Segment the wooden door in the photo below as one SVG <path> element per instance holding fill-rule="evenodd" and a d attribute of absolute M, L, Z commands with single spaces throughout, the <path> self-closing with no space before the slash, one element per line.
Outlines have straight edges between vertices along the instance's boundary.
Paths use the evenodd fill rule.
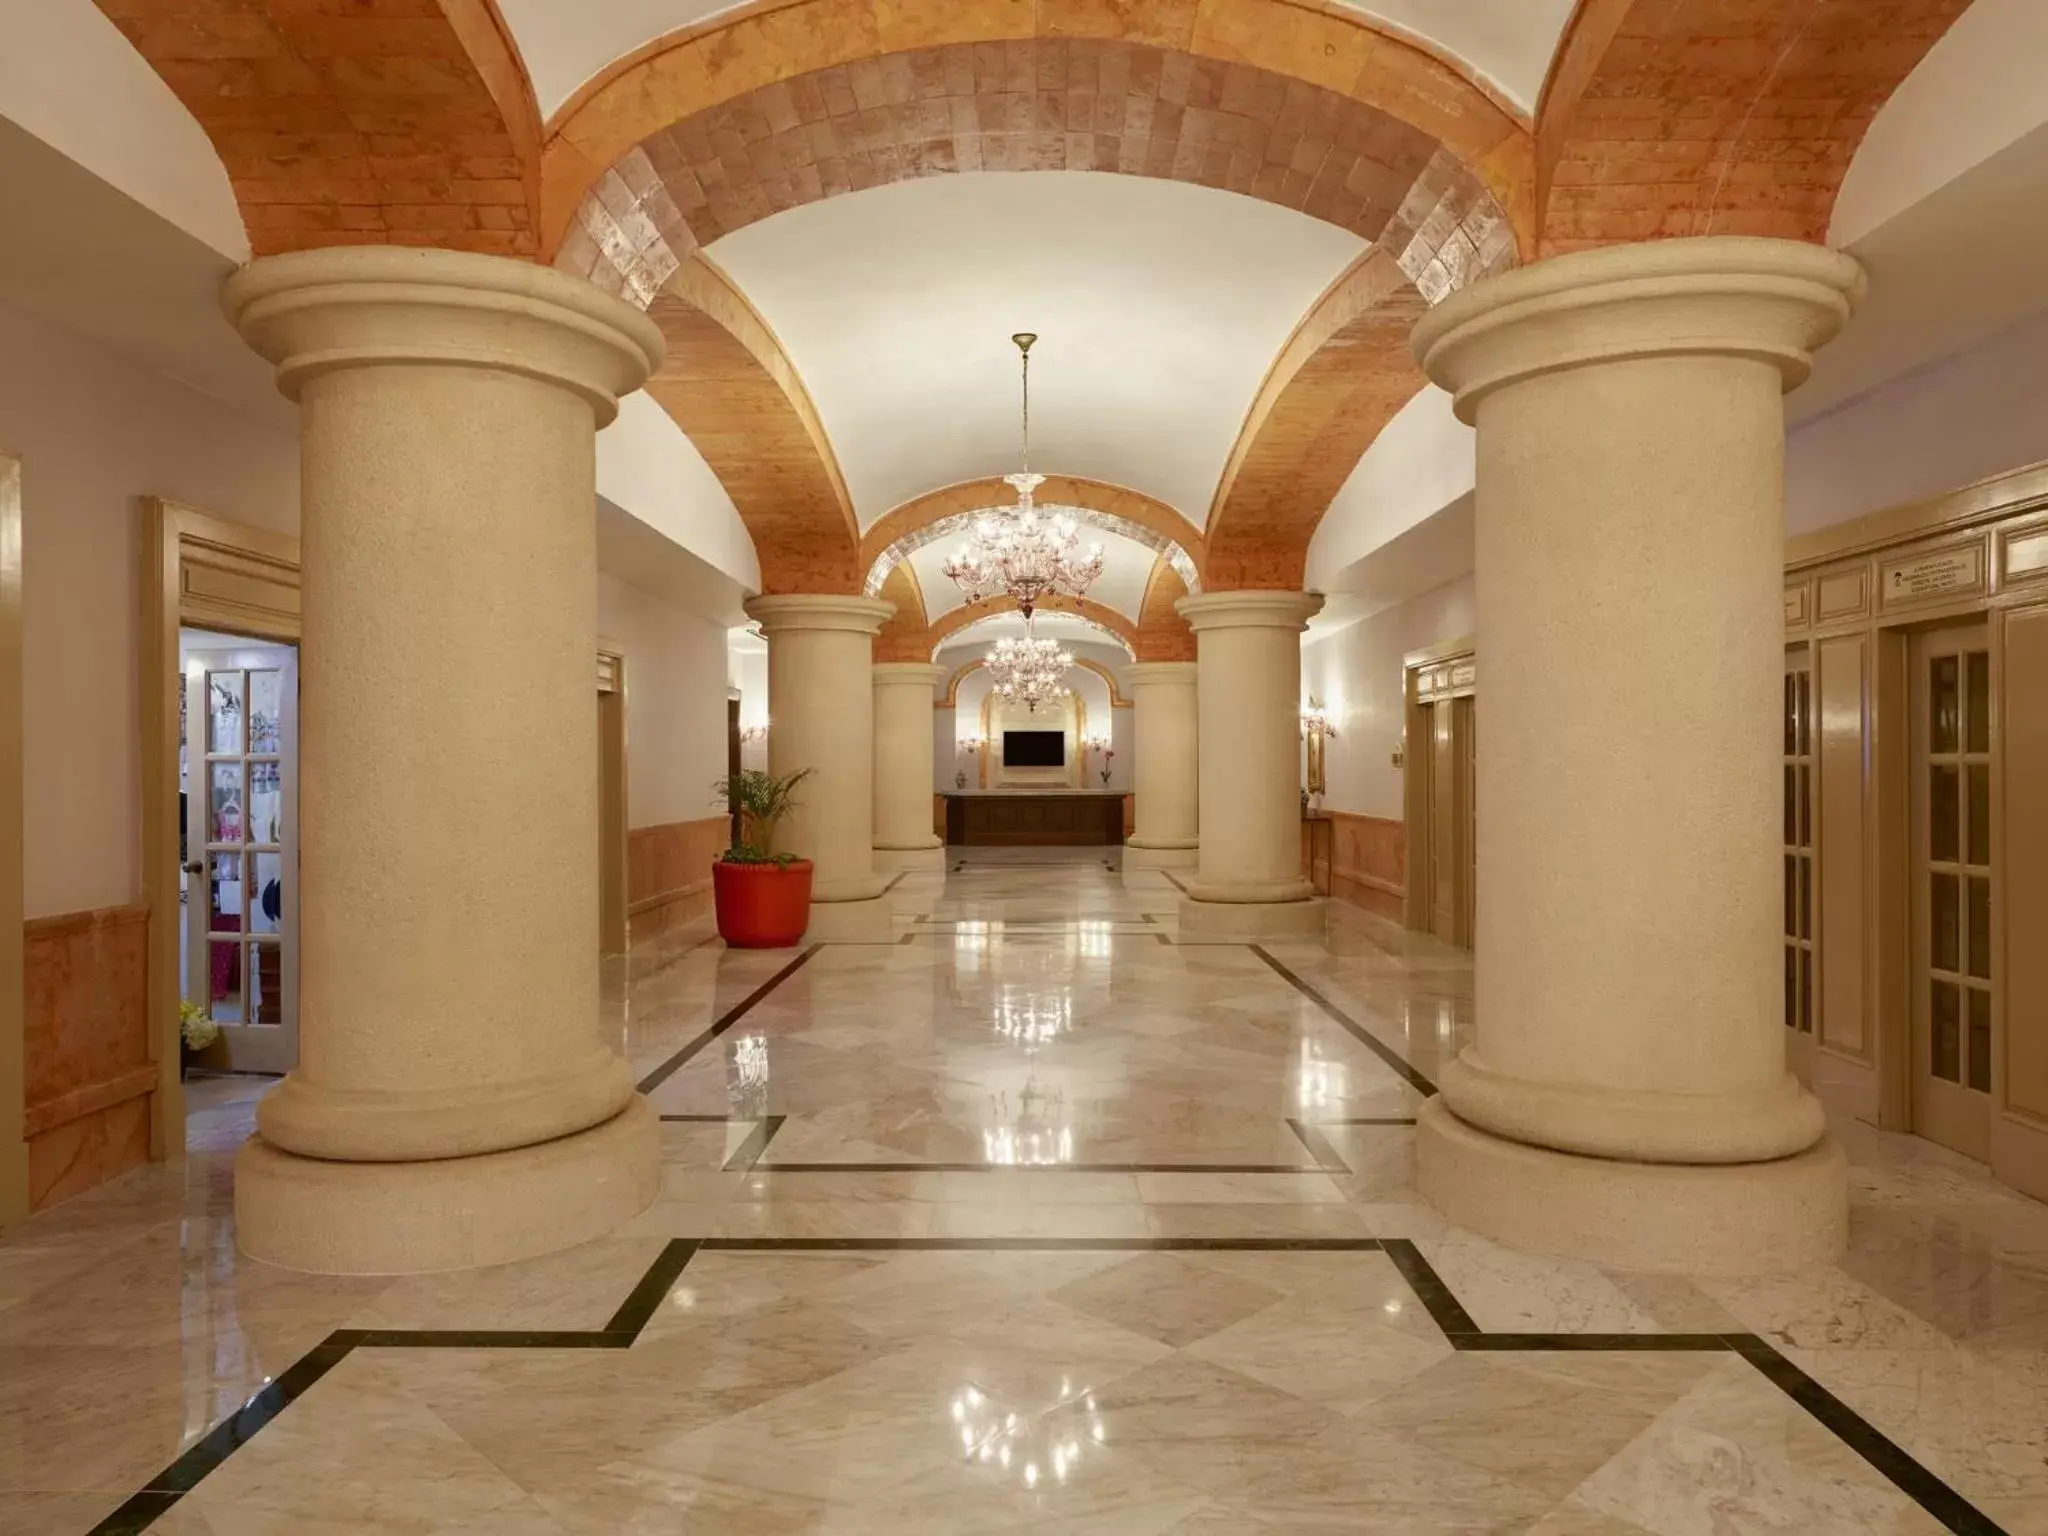
<path fill-rule="evenodd" d="M 1980 623 L 1916 635 L 1912 647 L 1911 975 L 1913 1070 L 1913 1127 L 1916 1132 L 1971 1157 L 1988 1160 L 1995 1014 L 1992 968 L 1991 685 L 1988 625 Z"/>

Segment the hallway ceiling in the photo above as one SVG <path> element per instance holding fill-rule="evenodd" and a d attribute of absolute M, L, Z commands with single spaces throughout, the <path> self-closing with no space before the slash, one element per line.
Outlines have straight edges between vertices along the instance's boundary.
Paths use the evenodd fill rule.
<path fill-rule="evenodd" d="M 1078 536 L 1082 547 L 1100 541 L 1104 552 L 1104 574 L 1088 588 L 1087 597 L 1123 613 L 1135 623 L 1139 617 L 1145 585 L 1158 556 L 1153 549 L 1122 535 L 1084 527 Z M 923 596 L 929 621 L 964 604 L 957 585 L 944 575 L 944 565 L 966 542 L 967 534 L 961 533 L 938 539 L 911 552 L 908 557 Z"/>
<path fill-rule="evenodd" d="M 1199 526 L 1259 383 L 1303 312 L 1365 247 L 1359 238 L 1332 225 L 1266 202 L 1178 182 L 1099 174 L 988 173 L 903 182 L 793 208 L 716 240 L 707 251 L 772 327 L 809 391 L 832 443 L 863 529 L 899 503 L 943 485 L 1018 468 L 1018 368 L 1011 333 L 1031 329 L 1042 337 L 1032 354 L 1033 468 L 1129 485 L 1171 504 Z"/>
<path fill-rule="evenodd" d="M 500 9 L 527 64 L 543 118 L 551 116 L 580 85 L 619 58 L 665 34 L 737 8 L 732 0 L 590 0 L 575 6 L 556 0 L 500 0 Z M 1532 111 L 1574 0 L 1331 0 L 1331 4 L 1364 13 L 1408 33 L 1486 80 L 1525 112 Z"/>

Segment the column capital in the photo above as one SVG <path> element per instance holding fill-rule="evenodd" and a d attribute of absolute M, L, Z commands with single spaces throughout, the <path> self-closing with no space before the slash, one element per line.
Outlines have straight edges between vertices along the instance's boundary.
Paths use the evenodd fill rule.
<path fill-rule="evenodd" d="M 887 601 L 852 595 L 832 594 L 763 595 L 745 601 L 744 610 L 770 637 L 779 632 L 810 631 L 838 631 L 874 635 L 895 614 L 895 606 Z"/>
<path fill-rule="evenodd" d="M 1813 352 L 1839 333 L 1867 290 L 1863 270 L 1853 257 L 1807 242 L 1755 237 L 1711 236 L 1616 246 L 1555 257 L 1484 280 L 1446 299 L 1417 322 L 1410 346 L 1430 380 L 1453 393 L 1457 417 L 1471 425 L 1479 402 L 1495 389 L 1532 377 L 1590 363 L 1691 355 L 1747 358 L 1777 366 L 1789 391 L 1810 375 Z"/>
<path fill-rule="evenodd" d="M 890 683 L 904 685 L 921 684 L 928 688 L 950 675 L 951 669 L 938 664 L 909 662 L 875 663 L 870 669 L 876 684 Z"/>
<path fill-rule="evenodd" d="M 1174 606 L 1197 634 L 1210 630 L 1251 628 L 1304 630 L 1308 622 L 1325 604 L 1322 594 L 1279 590 L 1236 590 L 1196 594 L 1178 600 Z"/>
<path fill-rule="evenodd" d="M 665 345 L 659 328 L 634 307 L 580 279 L 533 263 L 482 254 L 392 246 L 348 246 L 300 251 L 258 259 L 231 275 L 222 288 L 223 309 L 250 347 L 276 366 L 279 391 L 296 401 L 307 381 L 337 370 L 397 364 L 469 367 L 524 375 L 565 386 L 589 402 L 599 428 L 616 418 L 618 398 L 640 387 L 661 362 Z"/>
<path fill-rule="evenodd" d="M 1151 684 L 1183 684 L 1191 686 L 1196 682 L 1199 670 L 1198 662 L 1183 661 L 1179 662 L 1144 662 L 1128 664 L 1125 669 L 1125 677 L 1130 686 L 1135 687 Z"/>

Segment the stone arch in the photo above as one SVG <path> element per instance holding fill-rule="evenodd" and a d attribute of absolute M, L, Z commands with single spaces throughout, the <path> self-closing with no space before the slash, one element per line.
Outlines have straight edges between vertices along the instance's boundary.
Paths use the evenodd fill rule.
<path fill-rule="evenodd" d="M 1108 690 L 1112 708 L 1132 708 L 1132 701 L 1123 694 L 1114 673 L 1101 663 L 1085 657 L 1076 657 L 1075 666 L 1091 671 L 1102 678 Z M 978 657 L 955 669 L 948 678 L 941 707 L 956 707 L 958 690 L 967 677 L 986 666 L 986 657 Z"/>
<path fill-rule="evenodd" d="M 1535 230 L 1540 255 L 1626 242 L 1709 234 L 1748 234 L 1824 242 L 1836 193 L 1868 125 L 1886 99 L 1965 9 L 1970 0 L 1890 0 L 1876 8 L 1822 0 L 1580 0 L 1552 64 L 1538 119 Z"/>
<path fill-rule="evenodd" d="M 1199 529 L 1168 504 L 1129 488 L 1077 476 L 1049 476 L 1035 495 L 1041 507 L 1079 510 L 1086 525 L 1130 538 L 1175 563 L 1192 590 L 1200 590 L 1199 574 L 1206 547 Z M 993 477 L 947 486 L 899 506 L 876 521 L 862 538 L 861 561 L 867 572 L 863 591 L 878 594 L 891 571 L 916 549 L 963 528 L 980 513 L 1014 506 L 1017 492 L 1000 478 Z"/>
<path fill-rule="evenodd" d="M 1533 144 L 1523 123 L 1440 57 L 1376 27 L 1364 13 L 1309 12 L 1286 0 L 1216 0 L 1199 20 L 1184 0 L 1125 0 L 1118 12 L 1156 12 L 1149 27 L 1128 17 L 1105 29 L 1094 0 L 953 0 L 942 15 L 858 26 L 861 0 L 796 0 L 687 28 L 618 63 L 559 112 L 545 147 L 545 222 L 555 264 L 618 292 L 648 291 L 701 244 L 785 209 L 893 180 L 985 170 L 1103 170 L 1186 181 L 1262 198 L 1336 224 L 1388 249 L 1425 291 L 1447 292 L 1516 255 L 1518 212 L 1530 206 Z"/>
<path fill-rule="evenodd" d="M 536 258 L 542 253 L 542 124 L 520 55 L 492 0 L 447 0 L 405 7 L 402 21 L 387 6 L 321 7 L 276 0 L 246 0 L 232 7 L 196 6 L 189 0 L 99 0 L 100 7 L 169 86 L 207 134 L 227 171 L 254 256 L 344 244 L 400 244 Z"/>
<path fill-rule="evenodd" d="M 1042 600 L 1038 606 L 1040 611 L 1061 613 L 1077 618 L 1102 631 L 1129 654 L 1136 655 L 1137 631 L 1131 620 L 1113 608 L 1086 598 L 1053 597 Z M 1019 611 L 1016 599 L 1004 596 L 961 606 L 941 615 L 929 628 L 930 651 L 924 659 L 930 660 L 952 635 L 982 619 Z"/>

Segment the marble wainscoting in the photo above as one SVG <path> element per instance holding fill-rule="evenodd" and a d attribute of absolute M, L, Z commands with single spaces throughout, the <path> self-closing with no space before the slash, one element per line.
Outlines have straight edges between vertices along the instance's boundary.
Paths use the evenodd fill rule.
<path fill-rule="evenodd" d="M 1397 922 L 1402 920 L 1406 877 L 1406 828 L 1400 820 L 1334 810 L 1327 813 L 1331 823 L 1329 894 Z"/>
<path fill-rule="evenodd" d="M 25 1132 L 29 1147 L 31 1201 L 36 1209 L 48 1207 L 107 1181 L 148 1160 L 150 1100 L 158 1078 L 150 1056 L 147 1023 L 147 904 L 135 904 L 30 919 L 24 926 Z"/>
<path fill-rule="evenodd" d="M 730 841 L 730 821 L 725 815 L 633 828 L 628 833 L 628 916 L 631 944 L 637 946 L 689 925 L 711 912 L 711 866 Z"/>

